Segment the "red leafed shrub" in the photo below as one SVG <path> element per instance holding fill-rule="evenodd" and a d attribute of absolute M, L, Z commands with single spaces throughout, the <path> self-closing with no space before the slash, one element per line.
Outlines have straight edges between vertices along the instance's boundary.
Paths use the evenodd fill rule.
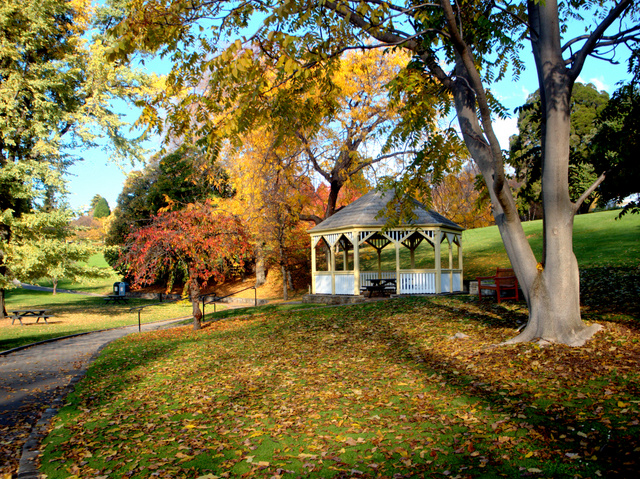
<path fill-rule="evenodd" d="M 128 235 L 118 263 L 128 271 L 134 286 L 153 284 L 160 278 L 169 278 L 167 292 L 172 288 L 175 278 L 186 278 L 184 296 L 188 293 L 194 305 L 194 318 L 199 322 L 201 314 L 197 306 L 200 289 L 212 281 L 219 282 L 241 270 L 250 250 L 247 233 L 238 218 L 216 209 L 209 204 L 193 204 L 182 210 L 163 212 L 154 217 L 150 225 L 137 229 Z"/>

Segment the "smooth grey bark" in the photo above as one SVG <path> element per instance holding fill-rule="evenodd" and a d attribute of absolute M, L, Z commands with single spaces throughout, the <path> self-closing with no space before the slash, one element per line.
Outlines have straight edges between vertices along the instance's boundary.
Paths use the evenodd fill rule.
<path fill-rule="evenodd" d="M 256 271 L 256 287 L 261 286 L 266 283 L 266 272 L 264 252 L 264 243 L 258 242 L 255 248 L 255 253 L 256 263 L 255 267 Z"/>

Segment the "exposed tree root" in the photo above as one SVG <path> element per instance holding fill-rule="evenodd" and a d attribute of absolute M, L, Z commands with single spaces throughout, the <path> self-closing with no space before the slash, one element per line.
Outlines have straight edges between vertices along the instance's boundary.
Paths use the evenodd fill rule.
<path fill-rule="evenodd" d="M 502 345 L 507 345 L 538 340 L 545 341 L 552 343 L 564 344 L 573 347 L 581 347 L 599 331 L 603 329 L 602 325 L 595 323 L 578 331 L 569 331 L 563 334 L 550 335 L 546 334 L 538 335 L 534 329 L 528 327 L 519 335 L 502 343 Z"/>

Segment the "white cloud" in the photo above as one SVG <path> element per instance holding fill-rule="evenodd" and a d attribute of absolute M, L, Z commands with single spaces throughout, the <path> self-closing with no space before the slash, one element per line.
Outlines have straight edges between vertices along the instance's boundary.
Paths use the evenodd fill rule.
<path fill-rule="evenodd" d="M 601 74 L 601 76 L 592 78 L 586 81 L 580 75 L 576 81 L 586 84 L 591 83 L 596 87 L 598 91 L 605 91 L 612 94 L 612 88 L 609 84 L 604 82 L 604 78 Z"/>
<path fill-rule="evenodd" d="M 501 148 L 504 150 L 509 148 L 509 138 L 510 136 L 518 133 L 517 122 L 517 117 L 512 117 L 503 120 L 501 119 L 496 119 L 493 123 L 493 127 Z"/>

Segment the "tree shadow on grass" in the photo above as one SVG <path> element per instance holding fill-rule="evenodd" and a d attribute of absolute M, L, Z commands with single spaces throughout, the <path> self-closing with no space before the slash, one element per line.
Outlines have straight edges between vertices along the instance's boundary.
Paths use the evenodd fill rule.
<path fill-rule="evenodd" d="M 483 450 L 482 454 L 473 456 L 470 450 L 459 450 L 454 457 L 448 456 L 452 464 L 473 466 L 474 474 L 464 472 L 462 465 L 459 473 L 492 477 L 503 475 L 532 475 L 529 469 L 542 471 L 555 477 L 574 477 L 576 473 L 595 475 L 596 471 L 607 471 L 608 476 L 627 477 L 637 470 L 636 448 L 640 446 L 638 421 L 617 413 L 616 408 L 623 411 L 616 398 L 639 398 L 640 390 L 636 376 L 628 377 L 622 372 L 618 375 L 609 372 L 624 361 L 607 364 L 608 356 L 571 355 L 569 347 L 555 345 L 543 351 L 530 344 L 499 347 L 480 346 L 472 353 L 480 356 L 471 360 L 463 354 L 452 354 L 441 348 L 428 346 L 428 336 L 400 330 L 393 316 L 416 314 L 415 323 L 418 330 L 421 322 L 464 315 L 458 323 L 475 322 L 485 327 L 503 327 L 513 319 L 496 320 L 492 305 L 484 305 L 492 314 L 482 311 L 471 314 L 457 305 L 435 304 L 427 300 L 410 299 L 399 302 L 377 303 L 368 307 L 368 311 L 358 318 L 348 314 L 312 318 L 297 324 L 316 332 L 323 329 L 329 335 L 337 330 L 351 336 L 355 350 L 359 341 L 376 341 L 388 359 L 406 368 L 412 369 L 427 382 L 442 382 L 443 386 L 457 391 L 454 395 L 481 406 L 480 409 L 506 418 L 484 428 L 492 438 L 482 440 L 483 435 L 475 434 L 475 439 L 481 438 L 475 450 Z M 545 364 L 537 374 L 529 367 L 532 360 L 525 355 L 529 349 L 535 350 L 539 361 Z M 375 328 L 358 328 L 355 321 L 375 321 Z M 422 474 L 430 468 L 416 464 L 411 474 Z M 522 437 L 511 439 L 513 430 L 523 433 Z M 466 368 L 474 361 L 480 363 L 470 369 Z M 508 459 L 503 457 L 503 448 L 507 448 Z M 449 341 L 473 341 L 473 338 Z M 479 458 L 486 458 L 486 462 L 479 464 Z M 600 397 L 593 397 L 596 391 L 601 393 Z M 481 370 L 485 360 L 487 370 Z M 576 383 L 571 382 L 574 372 Z"/>
<path fill-rule="evenodd" d="M 412 367 L 427 376 L 436 373 L 443 378 L 447 385 L 457 390 L 459 395 L 482 404 L 510 418 L 507 423 L 527 431 L 526 447 L 530 450 L 544 449 L 545 453 L 538 460 L 543 459 L 545 467 L 537 466 L 558 478 L 564 474 L 573 476 L 575 471 L 587 469 L 593 473 L 597 470 L 606 470 L 609 476 L 627 477 L 638 468 L 636 449 L 640 444 L 638 426 L 626 427 L 627 418 L 622 417 L 620 423 L 612 425 L 611 416 L 587 419 L 586 415 L 597 416 L 599 405 L 589 401 L 568 401 L 558 404 L 550 401 L 544 408 L 544 400 L 536 401 L 534 397 L 542 392 L 535 387 L 524 382 L 518 383 L 517 371 L 503 380 L 490 380 L 470 373 L 464 360 L 421 347 L 420 342 L 408 334 L 398 334 L 391 318 L 379 326 L 381 344 L 388 344 L 389 357 Z M 500 459 L 500 441 L 494 441 L 486 447 L 496 450 L 483 470 L 484 474 L 503 474 L 513 467 L 513 462 Z M 636 382 L 621 380 L 618 385 L 610 384 L 620 393 L 626 393 L 627 397 L 639 397 L 640 390 Z M 570 462 L 578 460 L 582 462 L 578 466 L 574 463 L 571 471 L 562 472 Z M 496 348 L 496 354 L 509 354 L 509 349 Z M 554 354 L 551 350 L 547 356 L 553 362 Z M 473 464 L 473 457 L 468 457 L 469 462 Z M 557 369 L 563 369 L 560 362 Z M 440 305 L 439 309 L 448 309 Z"/>

